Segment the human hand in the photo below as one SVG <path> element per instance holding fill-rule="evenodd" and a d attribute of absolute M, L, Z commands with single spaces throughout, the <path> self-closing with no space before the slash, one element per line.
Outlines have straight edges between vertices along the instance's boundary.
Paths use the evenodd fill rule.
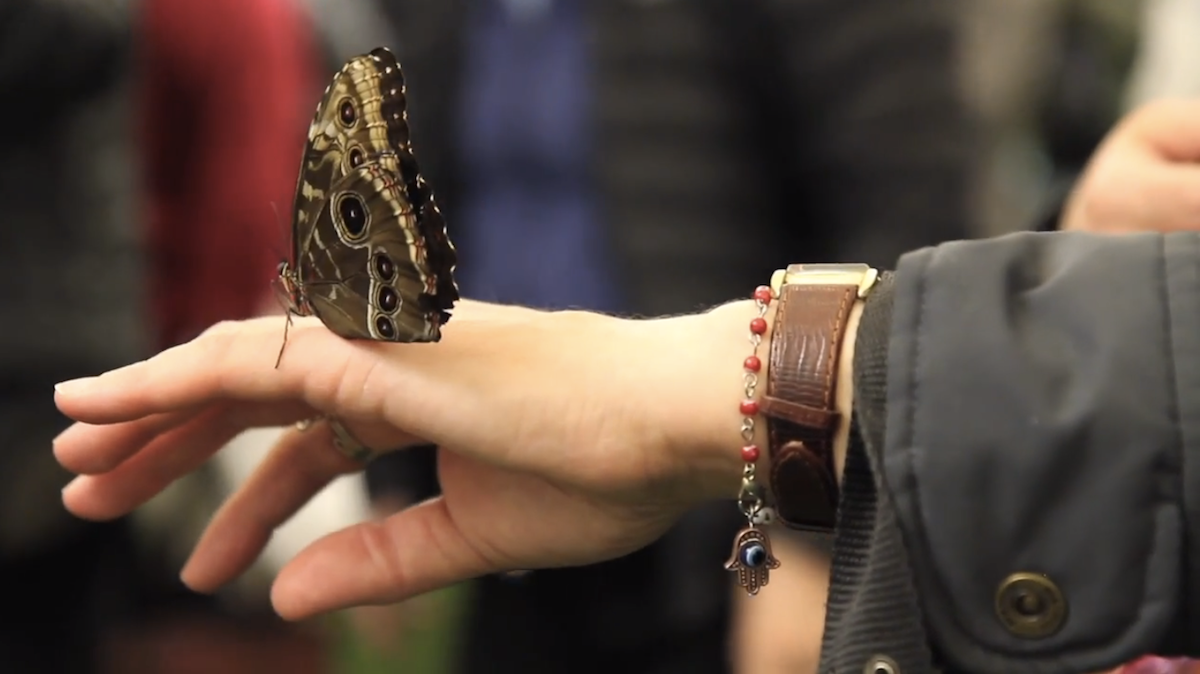
<path fill-rule="evenodd" d="M 1116 233 L 1152 231 L 1200 230 L 1200 141 L 1200 99 L 1148 103 L 1125 117 L 1110 133 L 1094 154 L 1067 203 L 1059 229 Z"/>
<path fill-rule="evenodd" d="M 327 536 L 302 552 L 280 571 L 271 595 L 278 613 L 293 620 L 352 605 L 392 603 L 475 576 L 502 571 L 586 564 L 626 554 L 655 540 L 682 513 L 704 499 L 734 495 L 740 480 L 738 386 L 750 306 L 729 305 L 703 315 L 651 321 L 629 321 L 578 312 L 544 313 L 464 302 L 438 344 L 389 344 L 339 339 L 313 319 L 296 321 L 280 369 L 273 368 L 283 329 L 278 317 L 222 324 L 193 341 L 135 365 L 58 387 L 56 401 L 62 411 L 79 422 L 55 440 L 56 457 L 79 476 L 63 493 L 67 508 L 82 518 L 102 520 L 124 515 L 200 464 L 247 427 L 285 425 L 324 414 L 335 415 L 365 444 L 379 449 L 437 443 L 442 496 L 377 522 L 364 523 Z M 334 450 L 329 425 L 287 431 L 256 473 L 217 513 L 183 571 L 184 582 L 196 590 L 211 591 L 245 570 L 275 529 L 335 476 L 363 467 Z"/>

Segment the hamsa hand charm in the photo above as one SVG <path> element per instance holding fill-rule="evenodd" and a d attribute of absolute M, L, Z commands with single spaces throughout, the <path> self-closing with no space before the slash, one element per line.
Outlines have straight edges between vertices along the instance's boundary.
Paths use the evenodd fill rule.
<path fill-rule="evenodd" d="M 731 557 L 724 568 L 737 574 L 737 583 L 750 595 L 755 595 L 769 583 L 769 572 L 780 567 L 780 562 L 773 556 L 768 536 L 763 530 L 751 526 L 741 530 L 736 537 Z"/>

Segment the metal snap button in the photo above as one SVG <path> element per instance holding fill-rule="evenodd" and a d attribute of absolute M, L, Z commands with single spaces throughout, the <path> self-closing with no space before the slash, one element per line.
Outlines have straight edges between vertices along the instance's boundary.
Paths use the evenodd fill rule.
<path fill-rule="evenodd" d="M 875 655 L 867 664 L 863 670 L 863 674 L 900 674 L 900 669 L 897 663 L 892 659 L 886 656 L 880 655 Z"/>
<path fill-rule="evenodd" d="M 1009 633 L 1022 638 L 1039 639 L 1048 637 L 1058 632 L 1065 623 L 1067 615 L 1067 603 L 1058 586 L 1044 574 L 1022 572 L 1010 575 L 1000 583 L 995 596 L 995 609 L 996 615 Z"/>

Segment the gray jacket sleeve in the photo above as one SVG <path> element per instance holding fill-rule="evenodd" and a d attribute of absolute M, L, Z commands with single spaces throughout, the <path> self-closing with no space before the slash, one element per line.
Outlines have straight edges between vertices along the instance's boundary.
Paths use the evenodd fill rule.
<path fill-rule="evenodd" d="M 1200 447 L 1200 235 L 1188 234 L 1111 237 L 1074 233 L 1023 233 L 992 240 L 952 243 L 908 254 L 878 298 L 869 301 L 856 350 L 856 420 L 859 433 L 848 460 L 822 671 L 870 671 L 880 661 L 908 674 L 934 670 L 980 673 L 1103 671 L 1145 654 L 1200 653 L 1200 625 L 1191 614 L 1200 606 L 1193 548 L 1200 544 L 1200 477 L 1188 457 Z"/>
<path fill-rule="evenodd" d="M 8 100 L 24 102 L 17 105 L 36 117 L 58 109 L 65 103 L 85 98 L 110 86 L 115 78 L 123 73 L 132 47 L 133 0 L 0 0 L 0 89 Z"/>

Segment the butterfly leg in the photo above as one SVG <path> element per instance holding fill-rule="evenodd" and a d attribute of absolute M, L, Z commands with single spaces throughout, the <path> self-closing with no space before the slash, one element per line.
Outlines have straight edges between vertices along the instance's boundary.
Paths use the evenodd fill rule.
<path fill-rule="evenodd" d="M 281 362 L 284 351 L 286 347 L 288 334 L 289 329 L 292 323 L 292 318 L 293 312 L 289 309 L 286 313 L 285 329 L 282 342 L 275 365 L 275 369 L 278 369 Z"/>

